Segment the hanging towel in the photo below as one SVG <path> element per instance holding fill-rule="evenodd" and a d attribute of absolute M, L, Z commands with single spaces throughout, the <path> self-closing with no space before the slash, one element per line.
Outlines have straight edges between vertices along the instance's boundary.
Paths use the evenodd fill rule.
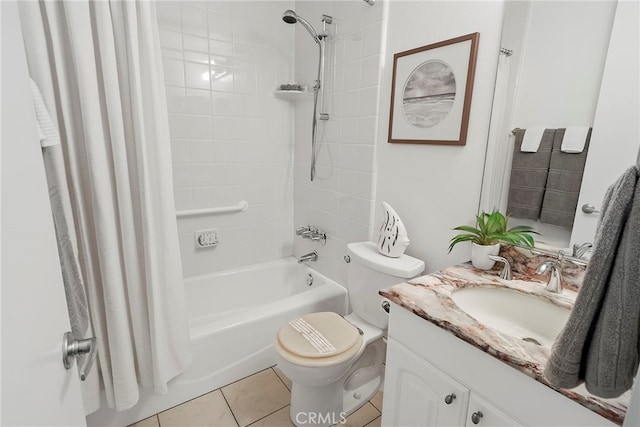
<path fill-rule="evenodd" d="M 516 134 L 509 188 L 507 210 L 508 214 L 517 218 L 537 220 L 540 214 L 549 167 L 553 142 L 555 133 L 555 129 L 546 129 L 543 134 L 538 151 L 533 153 L 521 151 L 525 130 L 519 129 Z"/>
<path fill-rule="evenodd" d="M 35 111 L 40 137 L 52 211 L 65 292 L 72 331 L 77 339 L 85 338 L 89 323 L 89 319 L 87 301 L 77 255 L 77 251 L 74 245 L 75 237 L 74 228 L 72 224 L 72 213 L 68 191 L 65 181 L 65 170 L 59 134 L 47 110 L 41 93 L 35 82 L 31 81 L 31 86 Z"/>
<path fill-rule="evenodd" d="M 550 163 L 549 170 L 540 216 L 540 222 L 571 228 L 573 224 L 581 186 L 591 133 L 590 129 L 586 136 L 584 150 L 576 154 L 568 154 L 561 149 L 567 137 L 565 129 L 556 129 Z"/>
<path fill-rule="evenodd" d="M 41 147 L 48 147 L 58 145 L 60 145 L 60 139 L 58 131 L 51 118 L 47 109 L 41 93 L 38 87 L 34 81 L 30 79 L 32 95 L 36 117 L 37 124 L 37 128 L 39 135 Z"/>
<path fill-rule="evenodd" d="M 586 126 L 580 127 L 567 127 L 562 142 L 561 151 L 567 153 L 580 153 L 584 150 L 586 142 L 590 137 L 591 128 Z"/>
<path fill-rule="evenodd" d="M 546 128 L 540 127 L 533 127 L 531 128 L 527 128 L 524 133 L 524 137 L 522 143 L 520 147 L 520 151 L 523 152 L 533 153 L 537 152 L 541 144 L 542 139 Z"/>
<path fill-rule="evenodd" d="M 592 256 L 587 268 L 575 305 L 566 324 L 554 344 L 544 374 L 552 384 L 564 388 L 572 388 L 584 382 L 588 391 L 595 395 L 606 398 L 617 397 L 632 386 L 639 360 L 640 294 L 640 187 L 638 179 L 640 164 L 628 169 L 608 190 L 604 198 L 600 221 L 596 234 Z"/>

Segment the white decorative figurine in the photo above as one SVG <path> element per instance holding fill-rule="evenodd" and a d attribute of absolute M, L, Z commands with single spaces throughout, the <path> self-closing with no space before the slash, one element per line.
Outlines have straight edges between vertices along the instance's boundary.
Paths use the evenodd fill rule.
<path fill-rule="evenodd" d="M 394 258 L 400 257 L 404 253 L 410 242 L 408 238 L 406 229 L 403 223 L 397 214 L 388 203 L 382 201 L 382 206 L 384 211 L 383 216 L 383 222 L 379 232 L 377 250 L 383 255 Z"/>

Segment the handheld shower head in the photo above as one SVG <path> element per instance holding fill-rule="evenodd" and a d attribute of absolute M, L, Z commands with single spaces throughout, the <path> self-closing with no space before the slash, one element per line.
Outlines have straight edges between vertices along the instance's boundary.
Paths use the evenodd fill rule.
<path fill-rule="evenodd" d="M 298 19 L 297 15 L 294 11 L 290 10 L 286 10 L 283 14 L 282 18 L 284 22 L 288 23 L 289 24 L 294 24 L 296 23 Z"/>
<path fill-rule="evenodd" d="M 320 37 L 311 24 L 303 18 L 298 15 L 292 10 L 286 10 L 283 14 L 282 18 L 285 23 L 292 24 L 298 23 L 302 24 L 312 37 L 316 43 L 320 44 Z"/>

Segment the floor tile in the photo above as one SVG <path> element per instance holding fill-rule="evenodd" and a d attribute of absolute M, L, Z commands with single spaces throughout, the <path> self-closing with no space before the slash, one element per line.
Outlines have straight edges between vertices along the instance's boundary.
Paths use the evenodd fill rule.
<path fill-rule="evenodd" d="M 363 427 L 372 421 L 376 418 L 380 416 L 380 412 L 371 404 L 368 402 L 347 418 L 345 423 L 339 425 L 345 427 Z"/>
<path fill-rule="evenodd" d="M 290 392 L 271 368 L 265 370 L 244 379 L 231 384 L 222 388 L 222 392 L 226 399 L 236 419 L 241 427 L 246 426 L 282 408 L 290 403 Z"/>
<path fill-rule="evenodd" d="M 378 391 L 370 400 L 370 401 L 376 409 L 377 409 L 381 412 L 382 412 L 383 392 L 384 391 Z"/>
<path fill-rule="evenodd" d="M 364 427 L 381 427 L 381 416 L 379 416 L 371 422 Z"/>
<path fill-rule="evenodd" d="M 277 375 L 282 380 L 289 390 L 291 390 L 291 380 L 285 376 L 283 372 L 279 369 L 277 365 L 272 368 Z"/>
<path fill-rule="evenodd" d="M 290 406 L 288 405 L 283 408 L 257 421 L 248 427 L 295 427 L 290 418 Z"/>
<path fill-rule="evenodd" d="M 165 411 L 158 414 L 159 422 L 162 427 L 212 427 L 216 426 L 225 427 L 238 425 L 235 420 L 220 390 L 217 390 Z"/>
<path fill-rule="evenodd" d="M 159 424 L 158 419 L 156 415 L 154 415 L 150 417 L 137 422 L 128 427 L 159 427 Z"/>

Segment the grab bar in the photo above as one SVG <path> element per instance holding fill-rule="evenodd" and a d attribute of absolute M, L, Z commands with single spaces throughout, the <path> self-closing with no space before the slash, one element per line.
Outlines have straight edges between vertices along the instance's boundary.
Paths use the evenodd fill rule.
<path fill-rule="evenodd" d="M 200 209 L 184 210 L 176 211 L 176 217 L 180 218 L 181 217 L 202 215 L 209 214 L 227 213 L 245 211 L 248 209 L 248 202 L 244 200 L 241 200 L 238 205 L 213 208 Z"/>

